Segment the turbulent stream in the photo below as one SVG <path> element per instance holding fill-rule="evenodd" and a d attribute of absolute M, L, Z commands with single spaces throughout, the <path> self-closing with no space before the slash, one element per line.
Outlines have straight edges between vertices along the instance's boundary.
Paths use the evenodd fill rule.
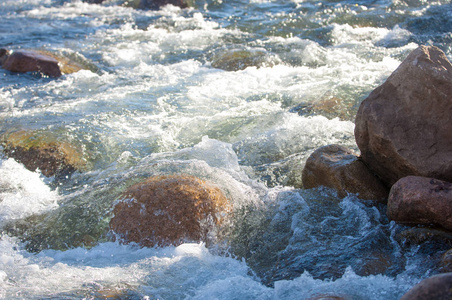
<path fill-rule="evenodd" d="M 397 299 L 421 280 L 439 272 L 438 259 L 452 245 L 440 239 L 426 239 L 415 243 L 409 239 L 410 228 L 388 221 L 383 204 L 375 205 L 352 194 L 342 199 L 326 188 L 302 189 L 301 171 L 308 156 L 319 146 L 335 143 L 357 150 L 353 134 L 355 114 L 361 101 L 390 75 L 410 52 L 420 45 L 435 45 L 452 60 L 452 5 L 450 0 L 427 1 L 423 0 L 325 1 L 295 0 L 195 0 L 190 8 L 182 9 L 169 5 L 156 11 L 136 9 L 120 5 L 125 1 L 109 0 L 100 5 L 74 0 L 0 0 L 0 47 L 12 49 L 35 49 L 61 53 L 85 65 L 87 69 L 55 79 L 36 73 L 19 74 L 0 69 L 0 134 L 18 129 L 51 134 L 82 149 L 89 168 L 66 178 L 49 178 L 29 170 L 11 158 L 0 157 L 0 298 L 11 299 L 305 299 L 321 295 L 331 295 L 351 299 Z M 233 203 L 235 211 L 226 240 L 217 245 L 186 243 L 176 247 L 146 248 L 113 242 L 107 228 L 115 202 L 128 186 L 152 175 L 175 173 L 195 175 L 213 182 L 223 190 Z M 246 55 L 245 65 L 232 66 L 222 60 L 228 53 Z"/>

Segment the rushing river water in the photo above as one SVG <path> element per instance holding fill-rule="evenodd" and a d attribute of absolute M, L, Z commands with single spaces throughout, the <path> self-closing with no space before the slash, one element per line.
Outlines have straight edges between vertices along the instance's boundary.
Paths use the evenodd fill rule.
<path fill-rule="evenodd" d="M 54 80 L 38 74 L 16 74 L 0 69 L 0 132 L 22 129 L 48 132 L 83 149 L 90 168 L 65 179 L 47 178 L 37 172 L 31 172 L 12 159 L 0 158 L 0 298 L 13 299 L 304 299 L 318 295 L 334 295 L 350 299 L 397 299 L 419 281 L 438 272 L 438 257 L 452 245 L 440 241 L 408 242 L 409 228 L 387 221 L 384 205 L 375 205 L 352 194 L 342 199 L 327 189 L 302 190 L 301 171 L 309 154 L 320 146 L 335 143 L 356 149 L 353 133 L 354 116 L 361 101 L 390 75 L 407 55 L 421 44 L 438 46 L 452 59 L 452 5 L 450 0 L 427 1 L 423 0 L 328 1 L 292 0 L 196 0 L 188 10 L 167 6 L 158 11 L 148 11 L 119 6 L 122 1 L 110 0 L 101 5 L 89 4 L 76 0 L 0 0 L 0 47 L 45 50 L 63 53 L 90 68 Z M 177 247 L 145 248 L 112 242 L 108 232 L 108 224 L 115 201 L 127 186 L 152 174 L 185 173 L 208 179 L 224 189 L 236 208 L 226 244 L 208 246 L 186 243 Z M 219 67 L 219 56 L 239 51 L 259 60 L 259 64 L 227 71 Z"/>

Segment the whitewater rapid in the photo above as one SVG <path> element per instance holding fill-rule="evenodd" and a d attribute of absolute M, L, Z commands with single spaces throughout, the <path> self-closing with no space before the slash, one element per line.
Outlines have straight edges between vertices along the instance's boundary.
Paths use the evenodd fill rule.
<path fill-rule="evenodd" d="M 308 156 L 319 147 L 330 144 L 340 144 L 358 151 L 354 138 L 354 116 L 361 101 L 390 75 L 407 55 L 421 44 L 438 45 L 451 60 L 450 1 L 277 1 L 194 1 L 194 7 L 185 10 L 169 5 L 157 11 L 137 10 L 119 5 L 121 0 L 110 0 L 101 5 L 88 4 L 78 0 L 3 0 L 0 4 L 1 27 L 0 47 L 49 50 L 69 57 L 85 65 L 86 69 L 54 80 L 38 74 L 17 74 L 0 69 L 0 133 L 21 129 L 51 134 L 82 149 L 89 169 L 64 179 L 47 178 L 38 171 L 32 172 L 11 158 L 0 156 L 0 297 L 7 299 L 270 299 L 306 299 L 320 295 L 340 296 L 349 299 L 397 299 L 418 282 L 436 272 L 435 262 L 447 245 L 430 241 L 417 245 L 409 244 L 401 233 L 407 228 L 386 219 L 384 205 L 374 205 L 356 195 L 339 198 L 331 191 L 323 188 L 304 190 L 301 184 L 301 171 Z M 127 187 L 151 175 L 183 173 L 208 179 L 218 185 L 233 202 L 237 214 L 231 222 L 228 241 L 212 247 L 201 244 L 186 243 L 177 247 L 145 248 L 113 242 L 108 227 L 114 203 Z M 221 53 L 235 50 L 262 54 L 267 64 L 231 71 L 216 68 L 213 62 Z"/>

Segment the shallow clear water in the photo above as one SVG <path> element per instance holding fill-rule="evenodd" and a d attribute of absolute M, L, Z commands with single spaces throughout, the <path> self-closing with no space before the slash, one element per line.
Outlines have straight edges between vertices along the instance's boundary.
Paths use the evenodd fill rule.
<path fill-rule="evenodd" d="M 343 199 L 324 189 L 301 190 L 301 170 L 310 152 L 323 145 L 337 143 L 356 149 L 353 135 L 354 117 L 360 102 L 376 87 L 383 82 L 408 54 L 420 44 L 436 45 L 452 59 L 452 5 L 450 1 L 264 1 L 195 1 L 192 8 L 184 9 L 168 6 L 158 11 L 137 10 L 117 5 L 122 1 L 109 0 L 102 5 L 93 5 L 74 0 L 1 0 L 0 47 L 46 50 L 64 54 L 85 65 L 89 69 L 54 79 L 36 74 L 16 74 L 0 69 L 0 132 L 23 129 L 51 132 L 59 139 L 73 143 L 83 149 L 89 165 L 89 171 L 74 174 L 66 180 L 45 177 L 36 172 L 30 172 L 12 159 L 2 158 L 0 162 L 0 297 L 12 299 L 99 299 L 111 297 L 137 299 L 303 299 L 318 295 L 334 295 L 354 299 L 397 299 L 420 280 L 437 272 L 438 256 L 452 245 L 439 241 L 411 244 L 404 237 L 407 228 L 386 220 L 384 205 L 374 206 L 352 194 Z M 232 200 L 236 211 L 225 243 L 209 246 L 188 243 L 180 246 L 151 249 L 113 243 L 108 233 L 108 224 L 115 201 L 126 187 L 151 175 L 169 173 L 191 174 L 214 181 Z M 257 54 L 262 64 L 232 71 L 219 69 L 215 60 L 224 52 L 234 50 Z M 333 107 L 313 105 L 333 100 Z"/>

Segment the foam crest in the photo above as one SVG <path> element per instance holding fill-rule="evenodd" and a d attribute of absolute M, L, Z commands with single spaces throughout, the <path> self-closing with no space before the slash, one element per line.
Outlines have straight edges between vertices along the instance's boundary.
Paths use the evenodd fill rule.
<path fill-rule="evenodd" d="M 130 66 L 130 64 L 137 65 L 141 62 L 152 64 L 158 61 L 166 58 L 168 52 L 184 54 L 188 51 L 200 51 L 204 50 L 218 42 L 225 34 L 233 34 L 235 31 L 220 28 L 217 23 L 210 21 L 206 21 L 201 13 L 194 13 L 190 16 L 183 16 L 175 14 L 161 17 L 156 24 L 152 24 L 145 29 L 138 28 L 132 23 L 127 23 L 116 29 L 109 29 L 105 31 L 99 31 L 90 39 L 97 40 L 104 48 L 103 59 L 112 66 Z M 112 42 L 115 43 L 115 47 L 109 47 Z"/>
<path fill-rule="evenodd" d="M 376 275 L 364 277 L 356 275 L 349 267 L 342 277 L 333 281 L 315 279 L 307 272 L 303 273 L 300 277 L 289 281 L 279 281 L 275 282 L 275 298 L 283 300 L 296 298 L 301 299 L 305 299 L 316 296 L 333 296 L 344 297 L 348 299 L 373 299 L 377 300 L 394 299 L 399 299 L 409 288 L 415 284 L 417 280 L 407 277 L 392 278 L 380 275 Z"/>
<path fill-rule="evenodd" d="M 129 268 L 105 264 L 101 267 L 89 265 L 90 252 L 80 248 L 70 250 L 64 255 L 56 251 L 43 252 L 36 256 L 34 256 L 22 250 L 15 240 L 3 236 L 0 245 L 5 254 L 0 258 L 0 262 L 6 275 L 3 284 L 5 298 L 13 298 L 16 296 L 31 298 L 48 295 L 49 291 L 54 295 L 62 297 L 76 296 L 79 291 L 83 289 L 93 290 L 111 287 L 113 289 L 120 284 L 122 278 L 127 278 L 132 286 L 145 275 L 137 269 L 132 267 Z M 104 246 L 102 252 L 97 249 L 92 252 L 102 262 L 102 258 L 107 261 L 106 255 L 109 255 L 109 262 L 114 261 L 115 246 L 108 250 Z M 93 281 L 93 277 L 98 279 Z M 134 253 L 128 253 L 133 256 Z"/>
<path fill-rule="evenodd" d="M 131 245 L 121 245 L 113 243 L 103 243 L 89 250 L 81 248 L 72 249 L 65 251 L 46 250 L 34 256 L 17 249 L 19 246 L 15 240 L 4 236 L 0 242 L 0 248 L 3 252 L 0 256 L 0 265 L 2 270 L 0 277 L 1 296 L 8 298 L 18 295 L 25 298 L 44 297 L 51 291 L 55 297 L 68 298 L 86 296 L 106 298 L 112 295 L 119 297 L 126 297 L 130 294 L 140 298 L 148 296 L 159 298 L 174 297 L 185 297 L 191 294 L 195 294 L 196 290 L 207 284 L 237 277 L 241 277 L 252 283 L 247 274 L 249 268 L 244 263 L 231 258 L 216 256 L 209 253 L 203 244 L 183 244 L 177 247 L 154 248 L 141 248 Z"/>
<path fill-rule="evenodd" d="M 205 161 L 209 166 L 217 168 L 221 168 L 226 170 L 235 171 L 239 171 L 240 169 L 237 156 L 233 149 L 231 144 L 212 139 L 211 140 L 208 136 L 204 136 L 201 142 L 190 148 L 179 151 L 180 154 L 189 156 L 192 159 L 197 159 Z"/>
<path fill-rule="evenodd" d="M 4 0 L 3 2 L 2 0 L 2 5 L 6 7 L 10 6 L 14 7 L 18 6 L 17 7 L 23 8 L 24 3 L 23 2 L 25 1 L 9 0 Z M 29 6 L 46 5 L 50 5 L 52 2 L 52 0 L 29 0 L 25 3 Z"/>
<path fill-rule="evenodd" d="M 254 165 L 273 162 L 287 157 L 293 154 L 301 152 L 309 152 L 323 145 L 340 143 L 352 147 L 354 146 L 354 123 L 347 121 L 340 121 L 338 118 L 330 120 L 322 116 L 304 117 L 287 113 L 265 131 L 247 138 L 235 144 L 235 147 L 238 151 L 238 155 L 244 164 L 249 164 Z"/>
<path fill-rule="evenodd" d="M 206 299 L 216 299 L 220 300 L 235 299 L 253 299 L 266 300 L 275 299 L 273 296 L 274 294 L 271 288 L 265 286 L 250 277 L 242 276 L 230 276 L 229 278 L 211 281 L 199 288 L 193 296 L 189 296 L 185 299 L 199 300 Z"/>
<path fill-rule="evenodd" d="M 341 296 L 353 299 L 397 299 L 420 280 L 403 275 L 393 278 L 381 275 L 358 276 L 349 267 L 342 277 L 335 280 L 317 280 L 307 272 L 292 280 L 282 280 L 274 282 L 274 288 L 266 287 L 249 274 L 249 270 L 246 264 L 232 258 L 213 255 L 201 244 L 183 244 L 177 247 L 154 248 L 141 248 L 130 245 L 121 245 L 114 243 L 103 243 L 89 250 L 80 248 L 63 251 L 47 250 L 35 255 L 19 250 L 20 246 L 15 239 L 3 236 L 0 242 L 1 253 L 0 258 L 0 296 L 9 299 L 47 297 L 50 290 L 54 297 L 68 298 L 77 297 L 131 297 L 144 299 L 148 297 L 155 298 L 178 297 L 186 299 L 202 299 L 215 297 L 215 299 L 243 299 L 251 297 L 259 299 L 304 299 L 320 295 Z"/>
<path fill-rule="evenodd" d="M 0 160 L 0 224 L 6 221 L 24 218 L 31 215 L 41 213 L 58 207 L 57 201 L 59 200 L 58 193 L 50 189 L 43 181 L 39 173 L 27 171 L 23 165 L 18 163 L 14 159 Z"/>
<path fill-rule="evenodd" d="M 26 16 L 33 18 L 49 18 L 53 20 L 71 20 L 76 19 L 79 21 L 85 21 L 81 24 L 88 25 L 96 25 L 98 26 L 106 24 L 110 24 L 113 20 L 121 19 L 130 19 L 134 11 L 133 9 L 119 6 L 108 6 L 94 5 L 81 1 L 73 1 L 65 2 L 62 6 L 52 5 L 52 1 L 48 0 L 49 1 L 40 1 L 41 3 L 36 3 L 35 6 L 42 5 L 26 12 Z M 101 16 L 95 20 L 94 20 L 89 16 L 95 13 Z"/>
<path fill-rule="evenodd" d="M 391 29 L 372 27 L 354 27 L 348 24 L 334 24 L 331 33 L 331 40 L 334 46 L 344 46 L 348 47 L 357 46 L 366 46 L 371 47 L 380 46 L 396 48 L 397 47 L 402 47 L 408 44 L 409 40 L 412 36 L 411 32 L 396 25 Z M 415 48 L 418 45 L 411 45 Z"/>
<path fill-rule="evenodd" d="M 200 146 L 196 146 L 190 149 L 184 149 L 179 152 L 154 154 L 142 160 L 138 168 L 134 170 L 135 175 L 144 172 L 151 172 L 151 175 L 187 174 L 211 181 L 219 187 L 232 202 L 234 208 L 239 208 L 245 206 L 261 205 L 260 196 L 266 193 L 266 189 L 264 185 L 255 181 L 248 177 L 242 169 L 237 168 L 237 158 L 233 152 L 230 152 L 230 145 L 224 144 L 224 148 L 220 151 L 227 155 L 222 159 L 224 163 L 214 162 L 212 167 L 207 162 L 213 162 L 208 158 L 215 155 L 215 151 L 211 152 L 212 149 L 199 149 L 207 142 L 204 140 Z M 222 143 L 217 141 L 207 141 L 210 143 Z M 200 160 L 203 156 L 206 160 Z"/>

